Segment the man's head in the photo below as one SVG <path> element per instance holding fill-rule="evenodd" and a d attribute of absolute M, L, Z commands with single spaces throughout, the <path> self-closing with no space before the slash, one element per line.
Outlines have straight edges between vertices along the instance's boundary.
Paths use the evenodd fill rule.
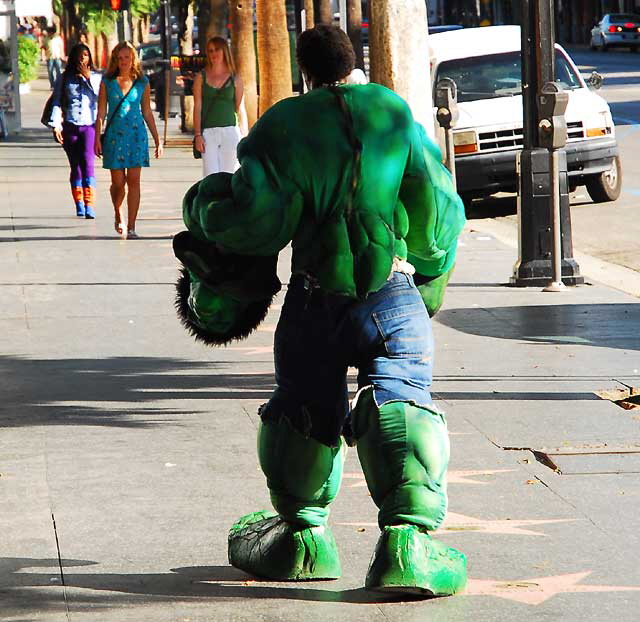
<path fill-rule="evenodd" d="M 323 85 L 334 84 L 346 78 L 355 66 L 355 54 L 349 38 L 346 33 L 336 26 L 322 24 L 318 24 L 314 28 L 304 31 L 298 39 L 297 48 L 297 61 L 312 88 Z"/>

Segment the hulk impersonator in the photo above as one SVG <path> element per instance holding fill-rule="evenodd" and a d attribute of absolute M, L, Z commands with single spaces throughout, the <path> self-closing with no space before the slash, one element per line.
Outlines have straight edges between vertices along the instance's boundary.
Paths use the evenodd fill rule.
<path fill-rule="evenodd" d="M 198 338 L 214 344 L 245 336 L 262 320 L 279 285 L 275 272 L 277 253 L 292 244 L 292 273 L 275 335 L 274 352 L 277 387 L 268 403 L 261 407 L 257 449 L 275 512 L 255 512 L 240 519 L 229 531 L 229 563 L 249 573 L 277 580 L 337 579 L 341 571 L 337 547 L 328 523 L 329 507 L 340 487 L 346 440 L 357 448 L 369 490 L 377 507 L 381 534 L 364 583 L 367 589 L 434 596 L 454 594 L 466 585 L 465 555 L 431 537 L 444 518 L 447 506 L 446 473 L 450 453 L 446 421 L 431 399 L 433 340 L 429 316 L 438 310 L 455 260 L 457 239 L 464 223 L 464 209 L 436 147 L 428 138 L 403 99 L 379 84 L 345 85 L 344 79 L 354 67 L 354 54 L 347 35 L 335 26 L 319 25 L 301 34 L 297 49 L 298 63 L 311 90 L 307 94 L 283 100 L 266 111 L 238 147 L 239 171 L 211 175 L 194 185 L 184 197 L 183 214 L 188 231 L 175 237 L 174 248 L 184 267 L 177 303 L 185 324 Z M 346 376 L 349 365 L 358 368 L 358 394 L 349 407 Z"/>

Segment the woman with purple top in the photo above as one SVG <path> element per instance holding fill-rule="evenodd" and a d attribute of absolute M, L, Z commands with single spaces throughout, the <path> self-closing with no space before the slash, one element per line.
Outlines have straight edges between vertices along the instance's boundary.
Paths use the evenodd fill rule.
<path fill-rule="evenodd" d="M 94 147 L 98 97 L 101 77 L 94 69 L 90 49 L 81 43 L 74 46 L 69 53 L 66 69 L 57 79 L 54 89 L 52 114 L 48 124 L 52 128 L 55 140 L 62 145 L 66 153 L 71 167 L 70 178 L 71 189 L 77 216 L 91 219 L 95 219 L 94 204 L 95 200 Z"/>

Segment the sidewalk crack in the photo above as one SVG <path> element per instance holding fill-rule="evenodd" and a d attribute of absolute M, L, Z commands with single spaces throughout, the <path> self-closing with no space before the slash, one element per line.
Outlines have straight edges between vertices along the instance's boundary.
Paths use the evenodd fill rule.
<path fill-rule="evenodd" d="M 58 536 L 57 531 L 56 523 L 53 511 L 51 515 L 52 521 L 54 534 L 55 538 L 58 562 L 59 569 L 63 592 L 63 596 L 65 607 L 65 612 L 67 620 L 70 620 L 70 616 L 64 572 Z"/>

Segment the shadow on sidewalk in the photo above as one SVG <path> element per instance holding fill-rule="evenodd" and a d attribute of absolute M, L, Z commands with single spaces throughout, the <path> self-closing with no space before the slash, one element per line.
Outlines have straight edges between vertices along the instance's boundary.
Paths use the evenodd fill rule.
<path fill-rule="evenodd" d="M 484 307 L 449 309 L 441 311 L 436 317 L 439 323 L 464 333 L 495 338 L 524 340 L 543 344 L 564 345 L 569 344 L 628 350 L 640 350 L 640 303 L 623 304 L 577 304 L 501 307 Z"/>
<path fill-rule="evenodd" d="M 68 567 L 95 565 L 94 561 L 62 559 L 64 587 L 94 590 L 100 593 L 72 592 L 66 596 L 71 611 L 98 606 L 106 608 L 123 604 L 173 602 L 180 598 L 223 599 L 281 599 L 320 602 L 335 602 L 365 604 L 414 600 L 411 596 L 389 596 L 366 591 L 362 588 L 345 590 L 319 589 L 315 587 L 319 582 L 299 583 L 283 586 L 277 582 L 257 579 L 230 566 L 222 566 L 175 568 L 166 573 L 133 574 L 117 573 L 68 573 Z M 25 600 L 34 608 L 42 609 L 60 607 L 62 598 L 58 591 L 52 591 L 52 575 L 60 576 L 58 559 L 0 558 L 0 572 L 3 577 L 3 606 L 9 609 L 26 609 Z M 50 572 L 24 572 L 32 568 L 51 568 Z M 323 585 L 331 586 L 332 582 L 327 581 Z M 133 598 L 137 596 L 154 598 Z"/>
<path fill-rule="evenodd" d="M 0 238 L 0 243 L 15 242 L 60 241 L 58 240 L 73 241 L 102 240 L 107 240 L 120 241 L 125 239 L 115 233 L 112 235 L 95 235 L 87 234 L 71 236 L 33 236 L 29 237 L 20 235 L 8 236 Z M 141 234 L 135 242 L 147 240 L 170 240 L 174 237 L 173 234 L 161 235 L 149 235 Z M 75 227 L 63 227 L 25 226 L 23 227 L 5 227 L 5 231 L 17 231 L 28 228 L 39 229 L 70 229 Z M 77 218 L 78 222 L 83 222 L 81 218 Z M 4 229 L 0 226 L 0 230 Z"/>
<path fill-rule="evenodd" d="M 3 381 L 3 399 L 0 405 L 0 427 L 23 427 L 35 425 L 86 425 L 134 428 L 152 427 L 178 422 L 178 415 L 191 415 L 198 410 L 192 408 L 184 409 L 184 402 L 196 400 L 222 400 L 239 399 L 268 400 L 275 386 L 273 374 L 250 374 L 224 373 L 226 363 L 194 362 L 170 358 L 118 357 L 99 359 L 63 359 L 45 360 L 6 356 L 0 356 L 0 377 Z M 157 402 L 180 399 L 183 409 L 158 407 Z"/>

